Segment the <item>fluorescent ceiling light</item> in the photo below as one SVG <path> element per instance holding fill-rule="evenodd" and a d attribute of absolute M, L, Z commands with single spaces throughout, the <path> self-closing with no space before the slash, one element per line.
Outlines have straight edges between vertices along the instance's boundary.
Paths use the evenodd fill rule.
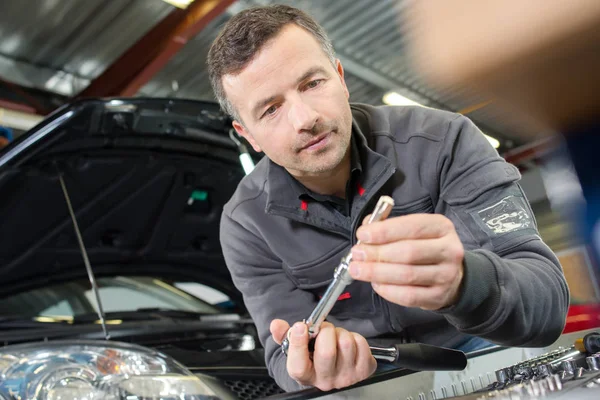
<path fill-rule="evenodd" d="M 422 106 L 422 105 L 418 103 L 403 96 L 396 92 L 387 92 L 383 97 L 383 101 L 385 104 L 392 105 L 404 106 L 411 105 Z"/>
<path fill-rule="evenodd" d="M 163 1 L 172 5 L 179 8 L 184 9 L 188 7 L 194 0 L 163 0 Z"/>
<path fill-rule="evenodd" d="M 484 135 L 486 138 L 492 145 L 496 149 L 500 147 L 500 142 L 496 139 L 492 137 L 485 134 Z"/>
<path fill-rule="evenodd" d="M 418 106 L 424 106 L 408 98 L 403 96 L 396 92 L 387 92 L 383 97 L 383 102 L 388 105 L 407 106 L 411 105 Z M 496 149 L 500 147 L 500 142 L 496 139 L 485 134 L 484 135 L 490 143 Z"/>
<path fill-rule="evenodd" d="M 241 164 L 246 175 L 248 175 L 255 167 L 254 163 L 249 153 L 241 153 L 239 157 Z"/>

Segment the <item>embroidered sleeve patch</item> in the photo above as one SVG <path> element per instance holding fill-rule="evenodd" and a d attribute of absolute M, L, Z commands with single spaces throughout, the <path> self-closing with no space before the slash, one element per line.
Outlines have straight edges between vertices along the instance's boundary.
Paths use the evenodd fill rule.
<path fill-rule="evenodd" d="M 491 234 L 496 236 L 516 231 L 530 228 L 534 228 L 532 219 L 526 207 L 522 198 L 518 198 L 514 196 L 508 196 L 500 201 L 477 212 L 480 221 L 484 224 Z"/>

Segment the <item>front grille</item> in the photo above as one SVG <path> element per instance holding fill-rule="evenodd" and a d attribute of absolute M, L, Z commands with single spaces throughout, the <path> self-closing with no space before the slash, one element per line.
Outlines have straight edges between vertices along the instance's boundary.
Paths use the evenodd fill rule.
<path fill-rule="evenodd" d="M 284 392 L 272 379 L 249 379 L 247 380 L 223 380 L 224 384 L 233 392 L 235 393 L 240 400 L 252 400 L 259 399 L 273 395 L 279 394 Z"/>

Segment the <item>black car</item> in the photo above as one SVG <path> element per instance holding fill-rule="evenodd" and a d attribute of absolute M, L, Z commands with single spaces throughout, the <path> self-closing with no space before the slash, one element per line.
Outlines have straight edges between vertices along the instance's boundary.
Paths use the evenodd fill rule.
<path fill-rule="evenodd" d="M 135 98 L 131 99 L 82 100 L 63 107 L 0 151 L 0 211 L 2 215 L 0 234 L 0 400 L 27 399 L 139 400 L 144 399 L 204 399 L 311 398 L 330 395 L 311 388 L 286 395 L 269 376 L 255 327 L 230 276 L 222 256 L 218 232 L 222 208 L 244 176 L 259 158 L 232 131 L 231 121 L 221 112 L 217 103 L 184 100 Z M 378 356 L 395 360 L 395 368 L 388 368 L 351 388 L 360 396 L 374 384 L 393 385 L 391 380 L 421 370 L 455 370 L 464 368 L 464 353 L 411 343 L 389 348 L 396 338 L 380 339 Z"/>
<path fill-rule="evenodd" d="M 282 392 L 267 373 L 256 330 L 230 277 L 221 254 L 218 231 L 221 210 L 245 172 L 240 161 L 240 143 L 230 136 L 231 123 L 220 111 L 217 103 L 181 100 L 135 99 L 83 100 L 63 107 L 0 152 L 0 210 L 3 219 L 0 228 L 0 344 L 0 400 L 23 398 L 139 399 L 144 398 L 228 398 L 253 399 Z"/>

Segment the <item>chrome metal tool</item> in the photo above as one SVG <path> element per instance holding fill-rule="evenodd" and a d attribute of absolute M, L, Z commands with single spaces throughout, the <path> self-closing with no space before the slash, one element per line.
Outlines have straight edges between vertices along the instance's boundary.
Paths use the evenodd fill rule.
<path fill-rule="evenodd" d="M 303 321 L 308 327 L 310 339 L 314 339 L 317 335 L 322 324 L 335 304 L 338 298 L 343 291 L 353 280 L 349 272 L 349 265 L 352 259 L 352 253 L 348 252 L 335 270 L 333 280 L 328 287 L 325 293 L 316 306 L 308 318 Z M 384 219 L 389 213 L 388 211 L 394 206 L 394 200 L 388 196 L 382 196 L 378 201 L 367 223 L 369 224 Z M 287 351 L 289 347 L 289 336 L 292 330 L 288 330 L 287 334 L 281 345 L 282 350 L 287 356 Z M 358 240 L 357 244 L 361 243 Z"/>

